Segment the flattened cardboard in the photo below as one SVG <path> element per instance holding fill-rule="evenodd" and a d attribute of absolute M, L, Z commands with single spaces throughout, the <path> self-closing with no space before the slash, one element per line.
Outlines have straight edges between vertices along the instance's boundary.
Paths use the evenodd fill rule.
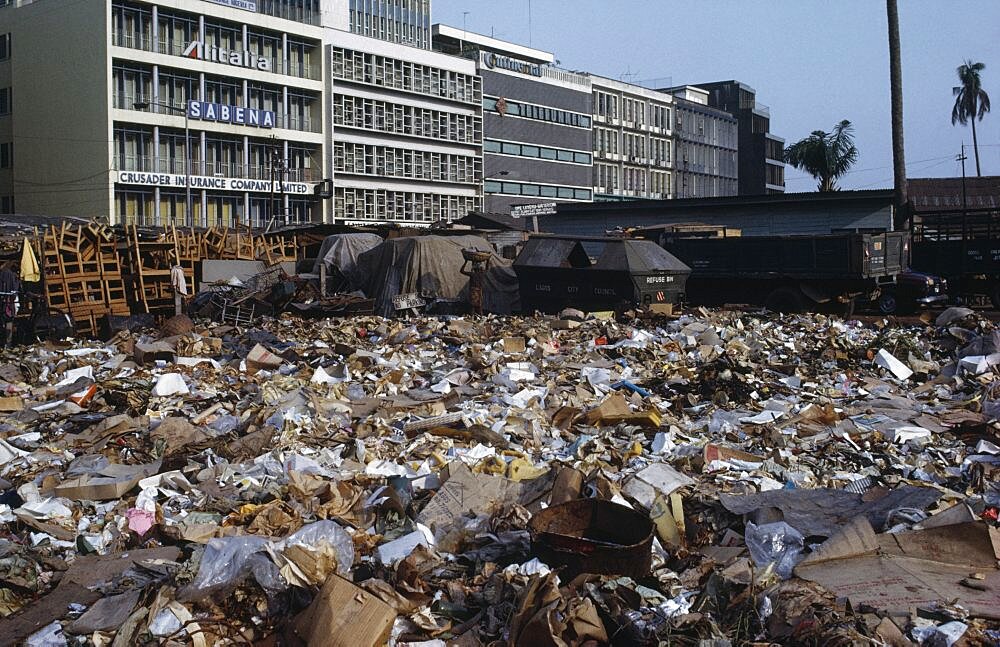
<path fill-rule="evenodd" d="M 968 523 L 889 535 L 876 535 L 867 519 L 859 516 L 797 566 L 794 572 L 798 576 L 818 583 L 838 596 L 849 598 L 855 606 L 864 604 L 893 613 L 905 613 L 914 608 L 957 598 L 973 617 L 1000 619 L 1000 571 L 995 567 L 1000 545 L 1000 533 L 983 523 Z M 970 589 L 959 584 L 972 570 L 985 573 L 984 590 Z"/>
<path fill-rule="evenodd" d="M 160 467 L 160 462 L 133 466 L 127 465 L 112 464 L 92 475 L 87 475 L 65 481 L 54 488 L 54 496 L 77 500 L 110 500 L 119 498 L 134 487 L 140 480 L 156 473 Z"/>

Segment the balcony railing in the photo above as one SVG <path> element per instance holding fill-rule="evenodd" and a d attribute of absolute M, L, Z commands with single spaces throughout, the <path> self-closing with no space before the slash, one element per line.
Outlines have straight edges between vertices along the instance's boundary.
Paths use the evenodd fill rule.
<path fill-rule="evenodd" d="M 152 34 L 125 30 L 112 30 L 112 44 L 116 46 L 153 52 L 175 56 L 181 56 L 189 43 L 185 42 L 158 40 L 155 49 Z M 319 81 L 322 77 L 322 68 L 320 64 L 314 63 L 306 63 L 293 60 L 288 60 L 287 65 L 287 75 L 295 77 Z M 280 57 L 269 57 L 271 71 L 280 74 L 286 74 L 284 58 Z M 314 53 L 319 56 L 322 48 L 317 46 Z M 238 44 L 235 49 L 241 50 L 244 45 Z"/>
<path fill-rule="evenodd" d="M 185 109 L 185 102 L 167 102 L 148 96 L 114 92 L 112 96 L 112 105 L 115 109 L 132 110 L 178 116 L 182 116 Z M 310 116 L 290 115 L 284 116 L 279 113 L 276 117 L 275 127 L 313 133 L 322 133 L 321 120 L 315 119 Z M 136 108 L 137 103 L 148 103 L 145 108 Z M 173 106 L 173 110 L 162 105 L 157 105 L 164 103 Z M 196 121 L 192 123 L 213 123 Z"/>

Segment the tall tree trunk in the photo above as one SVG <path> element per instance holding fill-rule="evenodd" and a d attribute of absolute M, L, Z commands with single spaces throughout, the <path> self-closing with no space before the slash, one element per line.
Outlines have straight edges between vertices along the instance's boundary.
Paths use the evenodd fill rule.
<path fill-rule="evenodd" d="M 903 126 L 903 101 L 899 26 L 897 0 L 886 0 L 887 11 L 890 69 L 892 137 L 895 205 L 896 209 L 894 224 L 897 229 L 903 228 L 909 221 Z"/>
<path fill-rule="evenodd" d="M 972 134 L 977 173 L 977 177 L 981 177 L 980 162 L 976 129 L 975 123 L 976 121 L 975 111 L 973 111 L 973 117 L 970 119 L 972 127 Z"/>

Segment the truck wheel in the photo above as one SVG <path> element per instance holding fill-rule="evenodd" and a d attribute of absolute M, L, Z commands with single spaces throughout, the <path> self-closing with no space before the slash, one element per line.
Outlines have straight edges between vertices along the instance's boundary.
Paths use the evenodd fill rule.
<path fill-rule="evenodd" d="M 898 305 L 895 294 L 885 290 L 878 299 L 878 308 L 880 313 L 884 315 L 889 315 L 894 313 L 898 310 Z"/>
<path fill-rule="evenodd" d="M 793 314 L 794 313 L 801 313 L 804 309 L 804 302 L 800 292 L 796 288 L 785 287 L 776 289 L 770 293 L 765 301 L 765 308 L 773 312 Z"/>

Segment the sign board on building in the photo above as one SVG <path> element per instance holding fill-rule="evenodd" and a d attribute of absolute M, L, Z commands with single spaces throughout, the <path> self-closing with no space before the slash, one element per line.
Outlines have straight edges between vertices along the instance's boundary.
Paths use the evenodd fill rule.
<path fill-rule="evenodd" d="M 209 121 L 264 128 L 275 128 L 275 112 L 214 103 L 191 100 L 188 103 L 188 115 L 190 119 Z"/>
<path fill-rule="evenodd" d="M 191 176 L 191 189 L 227 190 L 229 191 L 282 193 L 282 183 L 263 180 L 199 176 Z M 125 171 L 118 171 L 117 182 L 125 184 L 179 188 L 186 188 L 186 175 Z M 295 195 L 307 195 L 312 193 L 311 186 L 306 183 L 287 182 L 283 183 L 284 193 Z"/>
<path fill-rule="evenodd" d="M 557 212 L 557 203 L 538 203 L 534 204 L 519 205 L 511 207 L 511 216 L 515 218 L 529 217 L 547 215 L 555 215 Z"/>
<path fill-rule="evenodd" d="M 225 6 L 256 12 L 257 8 L 256 0 L 208 0 L 211 2 Z"/>
<path fill-rule="evenodd" d="M 212 45 L 207 45 L 200 41 L 191 41 L 182 53 L 182 56 L 198 60 L 225 64 L 264 71 L 271 71 L 271 59 L 258 55 L 246 50 L 242 51 L 230 50 Z"/>
<path fill-rule="evenodd" d="M 481 51 L 481 62 L 487 69 L 501 69 L 538 77 L 542 77 L 542 70 L 541 65 L 486 51 Z"/>

